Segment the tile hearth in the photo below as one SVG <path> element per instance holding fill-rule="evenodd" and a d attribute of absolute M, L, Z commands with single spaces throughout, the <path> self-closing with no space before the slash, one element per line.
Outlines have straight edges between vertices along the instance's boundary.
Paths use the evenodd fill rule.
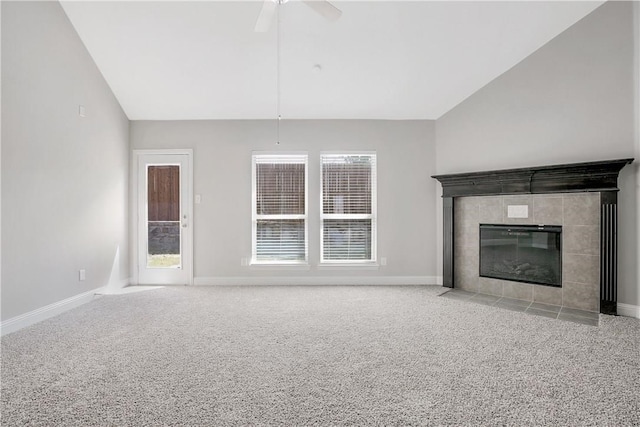
<path fill-rule="evenodd" d="M 513 311 L 523 312 L 529 314 L 578 323 L 591 326 L 599 326 L 599 313 L 575 309 L 564 306 L 560 306 L 498 296 L 471 292 L 459 289 L 451 289 L 439 295 L 446 298 L 463 301 L 492 306 Z"/>

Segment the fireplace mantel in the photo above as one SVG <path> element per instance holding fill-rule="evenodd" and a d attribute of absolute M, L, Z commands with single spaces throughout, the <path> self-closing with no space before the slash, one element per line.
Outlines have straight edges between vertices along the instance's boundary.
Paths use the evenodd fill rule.
<path fill-rule="evenodd" d="M 634 158 L 624 159 L 523 168 L 440 175 L 431 176 L 442 184 L 443 197 L 520 194 L 535 194 L 554 193 L 618 191 L 617 182 L 619 171 L 627 164 L 631 163 Z"/>
<path fill-rule="evenodd" d="M 619 172 L 625 165 L 633 162 L 633 158 L 524 168 L 440 175 L 431 176 L 442 184 L 443 210 L 443 286 L 454 288 L 454 198 L 469 196 L 482 196 L 595 192 L 600 194 L 600 313 L 616 314 L 617 293 L 617 196 L 619 189 L 617 183 Z"/>

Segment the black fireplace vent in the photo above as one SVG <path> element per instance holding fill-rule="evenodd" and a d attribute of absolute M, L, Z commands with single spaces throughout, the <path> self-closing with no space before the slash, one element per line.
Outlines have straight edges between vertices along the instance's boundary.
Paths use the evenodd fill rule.
<path fill-rule="evenodd" d="M 522 225 L 480 224 L 480 276 L 485 277 L 558 287 L 562 287 L 562 261 L 561 238 L 562 226 L 550 225 Z"/>

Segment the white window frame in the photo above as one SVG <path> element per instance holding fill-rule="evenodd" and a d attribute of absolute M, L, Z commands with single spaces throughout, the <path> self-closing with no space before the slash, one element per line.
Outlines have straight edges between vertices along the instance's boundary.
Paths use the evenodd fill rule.
<path fill-rule="evenodd" d="M 342 151 L 320 152 L 320 208 L 320 266 L 329 266 L 333 265 L 340 266 L 377 266 L 377 153 L 374 151 L 360 151 L 354 152 Z M 373 156 L 371 192 L 371 214 L 325 214 L 323 203 L 324 180 L 323 167 L 323 158 L 330 156 Z M 334 259 L 328 260 L 324 259 L 324 219 L 371 219 L 371 259 L 365 260 L 338 260 Z"/>
<path fill-rule="evenodd" d="M 308 216 L 308 154 L 296 152 L 292 153 L 272 153 L 254 152 L 252 155 L 252 201 L 251 205 L 252 213 L 252 253 L 250 261 L 250 265 L 258 265 L 263 266 L 276 265 L 308 265 L 309 254 Z M 268 215 L 257 213 L 257 176 L 256 172 L 258 159 L 272 160 L 284 163 L 288 160 L 295 164 L 302 163 L 305 167 L 305 199 L 304 203 L 305 211 L 303 215 L 296 214 Z M 304 260 L 257 260 L 257 224 L 259 220 L 283 220 L 304 219 L 305 243 L 304 241 L 305 251 Z"/>

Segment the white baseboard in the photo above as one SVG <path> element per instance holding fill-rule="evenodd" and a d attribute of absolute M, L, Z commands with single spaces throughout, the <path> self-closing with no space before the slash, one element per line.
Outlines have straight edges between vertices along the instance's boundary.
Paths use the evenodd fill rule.
<path fill-rule="evenodd" d="M 101 295 L 124 295 L 141 292 L 161 289 L 165 287 L 160 285 L 150 285 L 146 286 L 142 285 L 131 285 L 133 286 L 128 286 L 124 288 L 118 289 L 108 289 L 101 293 Z"/>
<path fill-rule="evenodd" d="M 639 318 L 640 320 L 640 306 L 632 305 L 631 304 L 617 303 L 617 311 L 618 315 L 630 317 Z"/>
<path fill-rule="evenodd" d="M 246 277 L 198 277 L 194 278 L 194 285 L 199 286 L 228 286 L 249 285 L 253 286 L 258 285 L 270 286 L 277 285 L 388 285 L 433 285 L 437 284 L 437 277 L 433 276 L 296 276 L 280 276 L 276 277 L 260 276 L 250 276 Z"/>
<path fill-rule="evenodd" d="M 95 295 L 103 291 L 104 287 L 91 290 L 51 304 L 6 320 L 0 323 L 0 335 L 5 335 L 60 314 L 74 308 L 91 301 Z"/>
<path fill-rule="evenodd" d="M 443 284 L 443 276 L 435 276 L 436 283 L 435 284 L 442 286 Z"/>

